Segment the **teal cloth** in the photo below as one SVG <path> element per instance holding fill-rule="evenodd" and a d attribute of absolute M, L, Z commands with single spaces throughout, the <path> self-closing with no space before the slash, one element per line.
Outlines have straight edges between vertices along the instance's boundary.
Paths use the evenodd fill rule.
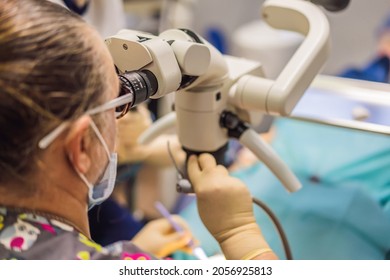
<path fill-rule="evenodd" d="M 272 146 L 285 162 L 291 167 L 304 186 L 299 192 L 288 194 L 280 183 L 266 167 L 259 163 L 251 167 L 232 174 L 245 182 L 251 191 L 252 195 L 260 199 L 270 207 L 280 220 L 289 240 L 294 259 L 384 259 L 390 255 L 390 138 L 385 136 L 289 120 L 279 119 L 276 124 L 276 136 Z M 181 214 L 189 223 L 191 228 L 208 255 L 213 255 L 221 251 L 219 246 L 205 228 L 199 218 L 195 203 L 191 203 Z M 280 239 L 274 227 L 263 211 L 255 207 L 255 216 L 267 241 L 280 258 L 285 258 Z M 182 253 L 176 253 L 173 258 L 182 259 L 192 259 L 192 257 Z"/>

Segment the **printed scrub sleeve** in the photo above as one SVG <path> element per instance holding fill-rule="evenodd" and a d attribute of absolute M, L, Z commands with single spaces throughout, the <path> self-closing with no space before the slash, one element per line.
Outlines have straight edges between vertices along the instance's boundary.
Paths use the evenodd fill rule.
<path fill-rule="evenodd" d="M 142 251 L 130 242 L 126 241 L 117 242 L 107 247 L 103 247 L 82 234 L 73 227 L 56 219 L 49 218 L 33 213 L 0 207 L 0 259 L 28 259 L 32 260 L 45 259 L 58 260 L 63 259 L 76 260 L 102 259 L 109 260 L 145 260 L 156 259 L 155 257 Z"/>

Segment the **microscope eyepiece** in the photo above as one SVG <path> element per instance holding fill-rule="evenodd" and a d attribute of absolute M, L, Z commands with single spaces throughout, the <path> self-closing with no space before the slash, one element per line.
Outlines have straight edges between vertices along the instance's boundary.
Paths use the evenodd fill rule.
<path fill-rule="evenodd" d="M 130 107 L 133 107 L 147 100 L 157 92 L 158 86 L 158 82 L 155 76 L 152 72 L 146 70 L 144 71 L 136 71 L 126 72 L 118 75 L 120 80 L 120 95 L 131 94 L 134 96 L 133 101 Z"/>

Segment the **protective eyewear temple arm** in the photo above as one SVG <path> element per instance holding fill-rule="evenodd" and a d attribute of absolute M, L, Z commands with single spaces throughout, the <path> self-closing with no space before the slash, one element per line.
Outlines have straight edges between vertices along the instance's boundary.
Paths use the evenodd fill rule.
<path fill-rule="evenodd" d="M 85 114 L 88 115 L 93 115 L 112 109 L 122 106 L 129 103 L 132 104 L 133 100 L 134 99 L 133 94 L 128 94 L 121 96 L 101 105 L 86 111 Z M 39 141 L 38 146 L 41 149 L 45 149 L 67 128 L 70 123 L 68 122 L 63 122 L 57 127 Z M 117 113 L 115 114 L 121 114 L 119 113 L 115 112 Z"/>
<path fill-rule="evenodd" d="M 106 103 L 86 111 L 86 114 L 91 115 L 93 115 L 99 113 L 118 107 L 128 104 L 132 104 L 134 100 L 134 98 L 133 94 L 129 93 L 118 97 Z"/>

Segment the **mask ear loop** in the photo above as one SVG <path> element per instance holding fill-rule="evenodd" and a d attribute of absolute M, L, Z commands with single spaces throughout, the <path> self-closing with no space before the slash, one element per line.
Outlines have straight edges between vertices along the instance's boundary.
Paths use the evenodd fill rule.
<path fill-rule="evenodd" d="M 112 160 L 108 147 L 102 135 L 96 125 L 92 118 L 90 124 L 96 135 L 103 146 L 105 150 L 108 157 L 109 161 Z M 88 187 L 89 187 L 89 197 L 94 199 L 93 203 L 95 204 L 93 205 L 99 204 L 105 200 L 107 198 L 101 198 L 97 199 L 93 198 L 93 194 L 94 186 L 86 180 L 86 177 L 82 174 L 79 176 L 86 182 Z M 112 170 L 108 171 L 116 174 L 116 164 L 115 165 L 111 165 L 110 168 Z M 116 154 L 114 154 L 114 158 L 115 164 L 117 160 Z M 113 186 L 110 191 L 111 194 L 113 188 Z M 92 206 L 88 209 L 90 209 L 94 206 Z M 114 186 L 114 184 L 111 185 Z"/>
<path fill-rule="evenodd" d="M 176 184 L 176 188 L 177 192 L 184 193 L 194 193 L 193 187 L 188 179 L 185 179 L 185 176 L 183 172 L 179 169 L 177 164 L 172 153 L 170 146 L 170 142 L 168 140 L 167 142 L 167 147 L 168 153 L 172 162 L 174 166 L 177 171 L 178 176 L 178 180 Z"/>
<path fill-rule="evenodd" d="M 74 167 L 75 172 L 76 172 L 87 187 L 90 194 L 91 195 L 93 190 L 93 186 L 88 180 L 85 175 L 78 170 Z M 70 155 L 69 154 L 69 158 L 72 162 L 73 161 L 73 157 Z"/>
<path fill-rule="evenodd" d="M 107 145 L 104 139 L 96 125 L 94 121 L 93 122 L 92 118 L 90 124 L 96 135 L 103 146 L 106 152 L 109 159 L 110 159 L 110 153 Z"/>
<path fill-rule="evenodd" d="M 103 146 L 106 152 L 109 159 L 110 159 L 110 156 L 107 144 L 105 143 L 104 139 L 92 118 L 90 124 L 96 135 Z M 94 187 L 92 183 L 90 183 L 84 174 L 79 171 L 75 168 L 76 173 L 77 173 L 82 180 L 86 185 L 90 194 L 90 196 L 92 196 L 93 190 Z M 59 130 L 63 131 L 64 128 L 60 129 Z"/>

